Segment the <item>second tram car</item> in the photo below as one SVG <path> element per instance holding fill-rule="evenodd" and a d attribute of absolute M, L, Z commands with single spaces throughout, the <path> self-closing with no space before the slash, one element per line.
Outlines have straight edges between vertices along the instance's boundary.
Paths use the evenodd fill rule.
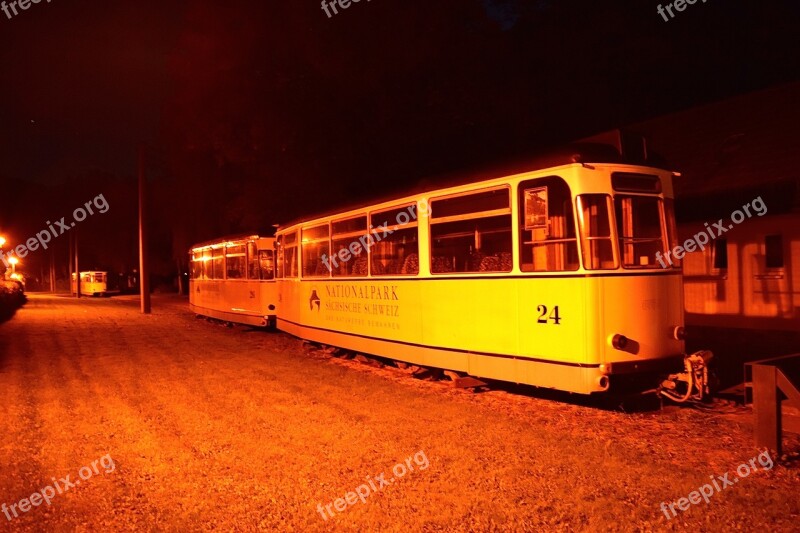
<path fill-rule="evenodd" d="M 568 154 L 558 160 L 530 167 L 524 172 L 398 198 L 280 227 L 276 235 L 277 284 L 281 302 L 276 327 L 297 337 L 419 365 L 461 371 L 474 376 L 588 394 L 606 391 L 624 381 L 654 387 L 660 376 L 683 369 L 684 352 L 681 269 L 657 260 L 676 244 L 671 171 L 646 165 L 620 163 L 620 157 L 590 159 Z"/>
<path fill-rule="evenodd" d="M 274 326 L 277 312 L 277 293 L 275 281 L 274 238 L 265 238 L 255 235 L 218 240 L 196 245 L 191 249 L 190 287 L 190 307 L 195 313 L 222 321 L 239 323 L 262 327 Z"/>
<path fill-rule="evenodd" d="M 80 293 L 84 295 L 99 296 L 103 296 L 107 294 L 107 281 L 108 279 L 107 272 L 103 271 L 85 271 L 80 273 Z M 76 275 L 73 271 L 71 284 L 73 293 L 77 290 Z"/>

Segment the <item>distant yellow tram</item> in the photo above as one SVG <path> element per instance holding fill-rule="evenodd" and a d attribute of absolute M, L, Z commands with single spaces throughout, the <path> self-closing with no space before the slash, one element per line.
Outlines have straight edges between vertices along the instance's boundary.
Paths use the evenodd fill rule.
<path fill-rule="evenodd" d="M 277 284 L 280 304 L 276 327 L 304 339 L 420 365 L 460 371 L 474 376 L 588 394 L 605 391 L 627 381 L 655 387 L 658 376 L 684 369 L 683 312 L 680 268 L 662 268 L 656 257 L 676 245 L 671 172 L 660 168 L 590 159 L 571 154 L 531 166 L 523 172 L 398 198 L 280 227 L 276 235 Z"/>
<path fill-rule="evenodd" d="M 262 327 L 274 326 L 277 309 L 277 292 L 275 279 L 274 238 L 264 238 L 255 235 L 225 239 L 196 245 L 190 251 L 190 307 L 195 313 L 222 321 Z"/>
<path fill-rule="evenodd" d="M 80 273 L 80 293 L 84 295 L 99 296 L 103 296 L 108 293 L 107 286 L 108 277 L 106 271 L 84 271 Z M 72 292 L 77 292 L 76 273 L 72 272 L 71 287 Z"/>

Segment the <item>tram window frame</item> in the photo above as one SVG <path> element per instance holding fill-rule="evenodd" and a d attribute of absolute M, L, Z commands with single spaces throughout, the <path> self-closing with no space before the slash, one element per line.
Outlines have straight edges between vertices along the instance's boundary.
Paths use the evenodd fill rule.
<path fill-rule="evenodd" d="M 630 194 L 614 194 L 615 221 L 617 225 L 616 229 L 621 266 L 627 270 L 651 270 L 662 269 L 656 258 L 656 252 L 667 253 L 666 247 L 668 240 L 666 232 L 666 219 L 663 199 L 654 195 Z M 641 213 L 653 213 L 650 211 L 641 209 L 640 204 L 646 201 L 656 202 L 658 219 L 657 224 L 651 226 L 658 228 L 659 237 L 632 235 L 628 235 L 624 230 L 636 231 L 646 227 L 640 220 L 633 220 Z M 659 242 L 656 246 L 645 253 L 637 252 L 636 246 L 649 243 L 650 242 Z M 633 262 L 627 262 L 628 246 L 630 247 Z M 620 201 L 630 200 L 630 205 L 626 208 Z M 625 210 L 631 211 L 630 217 L 624 216 Z M 647 263 L 642 265 L 642 259 L 647 259 Z M 634 208 L 634 202 L 640 206 Z"/>
<path fill-rule="evenodd" d="M 298 266 L 298 254 L 299 248 L 297 240 L 297 231 L 296 230 L 278 236 L 277 241 L 278 246 L 279 270 L 281 278 L 295 278 L 299 277 Z"/>
<path fill-rule="evenodd" d="M 211 248 L 205 248 L 202 252 L 202 280 L 213 280 L 213 273 L 212 252 Z"/>
<path fill-rule="evenodd" d="M 612 197 L 606 193 L 587 193 L 576 196 L 576 209 L 579 224 L 581 241 L 581 254 L 584 270 L 615 270 L 619 268 L 619 259 L 617 249 L 615 245 L 614 224 L 612 216 L 614 209 Z M 587 210 L 592 211 L 599 211 L 600 202 L 587 206 L 587 202 L 592 200 L 602 200 L 605 210 L 604 214 L 597 212 L 587 214 Z M 607 246 L 606 250 L 602 250 L 603 245 Z M 598 249 L 603 256 L 598 254 Z"/>
<path fill-rule="evenodd" d="M 302 236 L 301 240 L 302 272 L 301 278 L 323 278 L 330 277 L 331 273 L 331 269 L 325 263 L 322 258 L 327 256 L 330 264 L 330 224 L 327 222 L 324 223 L 302 228 L 301 231 Z"/>
<path fill-rule="evenodd" d="M 276 275 L 276 279 L 280 279 L 284 278 L 283 263 L 283 248 L 281 244 L 282 236 L 280 235 L 276 235 L 275 242 L 275 257 Z"/>
<path fill-rule="evenodd" d="M 366 213 L 332 221 L 331 226 L 331 257 L 329 261 L 332 277 L 366 277 L 369 273 L 368 267 L 369 261 L 369 247 L 365 247 L 362 243 L 368 243 L 367 234 L 368 236 L 367 223 L 368 217 Z M 342 259 L 343 254 L 346 259 Z"/>
<path fill-rule="evenodd" d="M 225 256 L 225 279 L 236 280 L 243 280 L 247 279 L 247 270 L 248 268 L 245 243 L 235 243 L 233 244 L 226 244 L 224 248 Z M 231 249 L 236 250 L 231 254 Z"/>
<path fill-rule="evenodd" d="M 501 185 L 494 187 L 472 190 L 430 199 L 429 234 L 430 271 L 432 275 L 506 273 L 513 271 L 513 223 L 511 207 L 511 185 Z"/>
<path fill-rule="evenodd" d="M 191 258 L 190 279 L 195 280 L 202 279 L 203 267 L 202 255 L 202 251 L 192 251 Z"/>
<path fill-rule="evenodd" d="M 419 227 L 417 213 L 417 201 L 400 204 L 369 213 L 370 229 L 368 243 L 369 274 L 376 277 L 387 276 L 415 276 L 419 274 Z M 404 213 L 407 218 L 406 222 L 401 222 L 399 217 Z M 390 220 L 394 220 L 395 224 L 389 225 Z M 412 260 L 416 255 L 416 263 Z"/>
<path fill-rule="evenodd" d="M 261 274 L 258 261 L 258 250 L 255 241 L 248 241 L 246 246 L 247 254 L 247 280 L 261 280 Z"/>
<path fill-rule="evenodd" d="M 613 191 L 628 193 L 660 194 L 662 191 L 662 182 L 658 175 L 629 172 L 612 172 L 611 177 Z"/>
<path fill-rule="evenodd" d="M 211 261 L 212 265 L 212 279 L 217 280 L 225 280 L 225 259 L 224 246 L 215 246 L 211 248 L 212 253 L 212 257 Z"/>
<path fill-rule="evenodd" d="M 575 213 L 574 197 L 568 183 L 561 176 L 554 175 L 523 180 L 517 185 L 519 251 L 518 263 L 521 271 L 527 273 L 556 272 L 573 272 L 579 270 L 581 262 L 578 240 L 578 231 Z M 529 194 L 542 190 L 546 193 L 546 197 L 540 201 L 544 209 L 543 216 L 540 208 L 538 213 L 529 208 L 527 198 L 532 198 Z M 537 248 L 546 250 L 544 256 L 536 254 Z M 529 255 L 531 262 L 525 262 Z M 552 237 L 554 233 L 561 234 Z"/>
<path fill-rule="evenodd" d="M 672 198 L 663 198 L 662 205 L 667 234 L 667 242 L 668 248 L 662 252 L 665 255 L 680 245 L 678 236 L 677 225 L 675 214 L 674 201 Z M 670 264 L 672 269 L 681 269 L 682 260 L 676 257 L 672 253 Z"/>
<path fill-rule="evenodd" d="M 264 249 L 258 249 L 258 264 L 260 276 L 259 279 L 268 281 L 275 279 L 275 257 L 274 250 Z"/>

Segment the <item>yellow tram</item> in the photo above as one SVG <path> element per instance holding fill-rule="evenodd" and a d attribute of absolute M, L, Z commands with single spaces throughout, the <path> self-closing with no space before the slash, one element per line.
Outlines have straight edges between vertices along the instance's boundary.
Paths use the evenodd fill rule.
<path fill-rule="evenodd" d="M 106 271 L 84 271 L 80 273 L 80 293 L 84 295 L 98 296 L 102 296 L 106 295 L 108 291 L 107 286 L 108 276 Z M 72 292 L 77 292 L 78 287 L 76 279 L 76 273 L 72 272 L 71 287 Z"/>
<path fill-rule="evenodd" d="M 276 327 L 304 339 L 420 365 L 460 371 L 475 376 L 588 394 L 605 391 L 627 380 L 655 387 L 658 376 L 683 369 L 683 307 L 680 268 L 663 268 L 655 258 L 676 244 L 671 172 L 660 168 L 566 154 L 508 175 L 410 195 L 280 227 L 276 235 L 277 282 L 280 305 Z"/>
<path fill-rule="evenodd" d="M 277 307 L 277 294 L 275 278 L 274 239 L 255 235 L 219 240 L 196 245 L 190 251 L 190 308 L 197 314 L 228 322 L 233 322 L 257 326 L 274 326 Z"/>

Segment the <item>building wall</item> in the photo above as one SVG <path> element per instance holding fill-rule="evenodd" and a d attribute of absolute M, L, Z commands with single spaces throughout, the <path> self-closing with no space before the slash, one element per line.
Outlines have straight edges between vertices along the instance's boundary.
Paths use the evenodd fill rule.
<path fill-rule="evenodd" d="M 687 325 L 733 328 L 787 330 L 800 332 L 800 212 L 781 215 L 756 217 L 745 220 L 708 244 L 705 249 L 686 254 L 683 261 L 686 320 Z M 680 224 L 678 231 L 682 242 L 705 229 L 704 223 Z M 773 239 L 768 247 L 767 236 L 781 235 L 780 246 L 776 246 Z M 722 244 L 727 251 L 727 268 L 723 268 L 722 257 L 715 257 L 722 253 Z M 768 266 L 768 250 L 773 267 Z M 780 251 L 782 258 L 775 255 L 776 250 Z M 773 266 L 782 259 L 782 266 Z"/>

